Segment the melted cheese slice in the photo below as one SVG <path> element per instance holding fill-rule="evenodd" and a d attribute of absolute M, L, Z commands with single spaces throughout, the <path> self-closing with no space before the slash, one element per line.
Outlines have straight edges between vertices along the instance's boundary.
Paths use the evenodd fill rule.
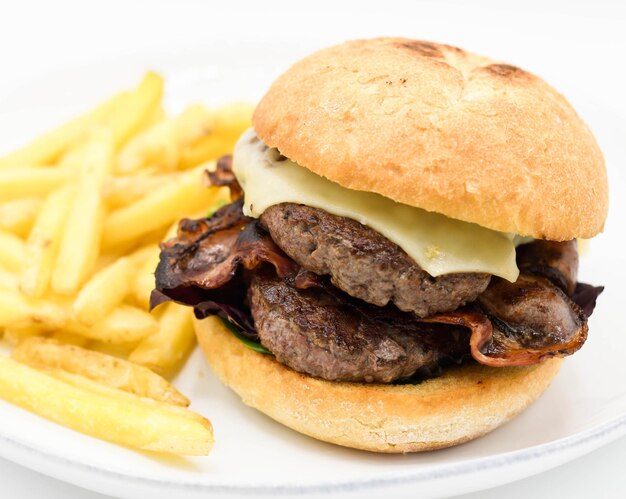
<path fill-rule="evenodd" d="M 485 272 L 514 282 L 520 273 L 516 264 L 515 246 L 518 239 L 513 235 L 494 231 L 474 224 L 452 219 L 440 214 L 399 203 L 377 194 L 345 188 L 281 156 L 276 149 L 269 149 L 255 134 L 252 128 L 243 134 L 234 150 L 233 169 L 245 192 L 244 214 L 257 218 L 270 206 L 286 202 L 302 204 L 321 209 L 332 214 L 353 219 L 370 227 L 401 247 L 420 267 L 433 276 L 464 272 Z"/>

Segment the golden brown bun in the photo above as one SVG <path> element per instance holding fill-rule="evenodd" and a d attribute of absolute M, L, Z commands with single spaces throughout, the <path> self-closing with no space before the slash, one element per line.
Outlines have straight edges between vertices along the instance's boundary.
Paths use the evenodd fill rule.
<path fill-rule="evenodd" d="M 608 207 L 608 187 L 603 157 L 591 132 L 564 97 L 539 78 L 523 70 L 445 45 L 399 38 L 382 38 L 349 42 L 317 52 L 299 62 L 277 79 L 256 109 L 252 122 L 259 137 L 267 144 L 312 171 L 348 188 L 376 192 L 396 201 L 494 229 L 551 240 L 567 240 L 576 237 L 590 238 L 602 230 Z"/>
<path fill-rule="evenodd" d="M 196 334 L 206 357 L 221 381 L 240 395 L 244 403 L 259 410 L 279 422 L 299 432 L 321 440 L 348 447 L 378 452 L 399 453 L 431 450 L 456 445 L 486 434 L 515 416 L 541 395 L 558 372 L 561 360 L 554 359 L 539 365 L 526 367 L 492 368 L 475 364 L 445 370 L 443 376 L 414 385 L 387 385 L 329 382 L 298 373 L 275 361 L 273 357 L 255 352 L 247 347 L 230 333 L 216 317 L 195 321 Z"/>

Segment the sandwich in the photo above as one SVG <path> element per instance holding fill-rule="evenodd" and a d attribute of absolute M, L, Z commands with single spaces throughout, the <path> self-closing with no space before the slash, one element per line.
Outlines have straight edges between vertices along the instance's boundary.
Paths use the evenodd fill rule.
<path fill-rule="evenodd" d="M 446 45 L 397 37 L 352 41 L 314 53 L 294 65 L 274 82 L 254 111 L 252 128 L 242 135 L 231 157 L 223 157 L 207 175 L 211 184 L 229 187 L 232 202 L 205 219 L 180 221 L 177 237 L 163 243 L 152 306 L 171 300 L 195 308 L 197 338 L 215 374 L 248 404 L 292 429 L 324 441 L 358 449 L 394 453 L 431 450 L 463 443 L 497 428 L 526 408 L 543 393 L 559 370 L 562 359 L 580 349 L 588 335 L 588 319 L 603 288 L 578 282 L 578 238 L 590 238 L 602 231 L 608 208 L 607 179 L 603 156 L 591 132 L 564 97 L 533 73 Z"/>

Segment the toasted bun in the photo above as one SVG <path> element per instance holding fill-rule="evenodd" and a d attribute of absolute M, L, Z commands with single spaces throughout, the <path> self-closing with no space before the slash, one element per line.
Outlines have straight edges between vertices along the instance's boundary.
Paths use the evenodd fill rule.
<path fill-rule="evenodd" d="M 515 416 L 541 395 L 558 372 L 561 360 L 553 359 L 539 365 L 526 367 L 492 368 L 476 364 L 447 369 L 442 376 L 416 385 L 390 385 L 329 382 L 298 373 L 275 361 L 273 357 L 255 352 L 247 347 L 230 333 L 216 317 L 195 321 L 196 334 L 206 357 L 219 378 L 242 398 L 244 403 L 255 408 L 288 427 L 317 439 L 348 447 L 378 452 L 399 453 L 431 450 L 456 445 L 473 439 L 493 430 Z"/>
<path fill-rule="evenodd" d="M 252 122 L 258 135 L 265 143 L 313 172 L 352 189 L 376 192 L 397 201 L 493 229 L 552 240 L 567 240 L 576 237 L 590 238 L 602 230 L 608 207 L 608 187 L 603 157 L 590 131 L 565 98 L 538 77 L 523 70 L 446 45 L 400 38 L 382 38 L 349 42 L 315 53 L 299 62 L 277 79 L 256 109 Z"/>

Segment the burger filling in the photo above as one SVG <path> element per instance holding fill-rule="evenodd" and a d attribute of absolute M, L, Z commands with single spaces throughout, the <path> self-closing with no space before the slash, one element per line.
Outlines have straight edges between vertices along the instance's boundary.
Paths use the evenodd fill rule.
<path fill-rule="evenodd" d="M 371 210 L 365 199 L 321 187 L 300 203 L 302 185 L 289 181 L 291 162 L 263 145 L 268 164 L 286 163 L 287 167 L 275 181 L 273 190 L 283 194 L 258 197 L 259 183 L 250 178 L 250 170 L 239 168 L 245 194 L 232 171 L 230 157 L 221 158 L 216 171 L 208 174 L 212 184 L 230 186 L 233 202 L 206 219 L 181 221 L 177 237 L 163 244 L 156 276 L 156 288 L 152 296 L 153 307 L 168 299 L 193 306 L 197 317 L 216 315 L 233 324 L 248 341 L 257 342 L 280 362 L 297 371 L 329 380 L 388 383 L 436 373 L 449 363 L 475 362 L 498 367 L 534 364 L 550 357 L 568 355 L 579 349 L 587 338 L 587 320 L 602 289 L 577 282 L 578 255 L 575 241 L 555 242 L 536 240 L 515 247 L 516 238 L 386 200 L 394 216 L 404 219 L 386 232 L 378 228 L 385 222 L 378 194 L 358 193 L 373 197 L 377 210 Z M 251 145 L 263 144 L 253 135 L 244 135 L 241 142 Z M 404 245 L 407 231 L 421 241 Z M 346 216 L 361 205 L 363 216 Z M 261 206 L 260 199 L 271 198 L 269 206 Z M 257 190 L 251 202 L 247 192 Z M 317 187 L 308 182 L 310 192 Z M 339 201 L 332 194 L 344 197 Z"/>

